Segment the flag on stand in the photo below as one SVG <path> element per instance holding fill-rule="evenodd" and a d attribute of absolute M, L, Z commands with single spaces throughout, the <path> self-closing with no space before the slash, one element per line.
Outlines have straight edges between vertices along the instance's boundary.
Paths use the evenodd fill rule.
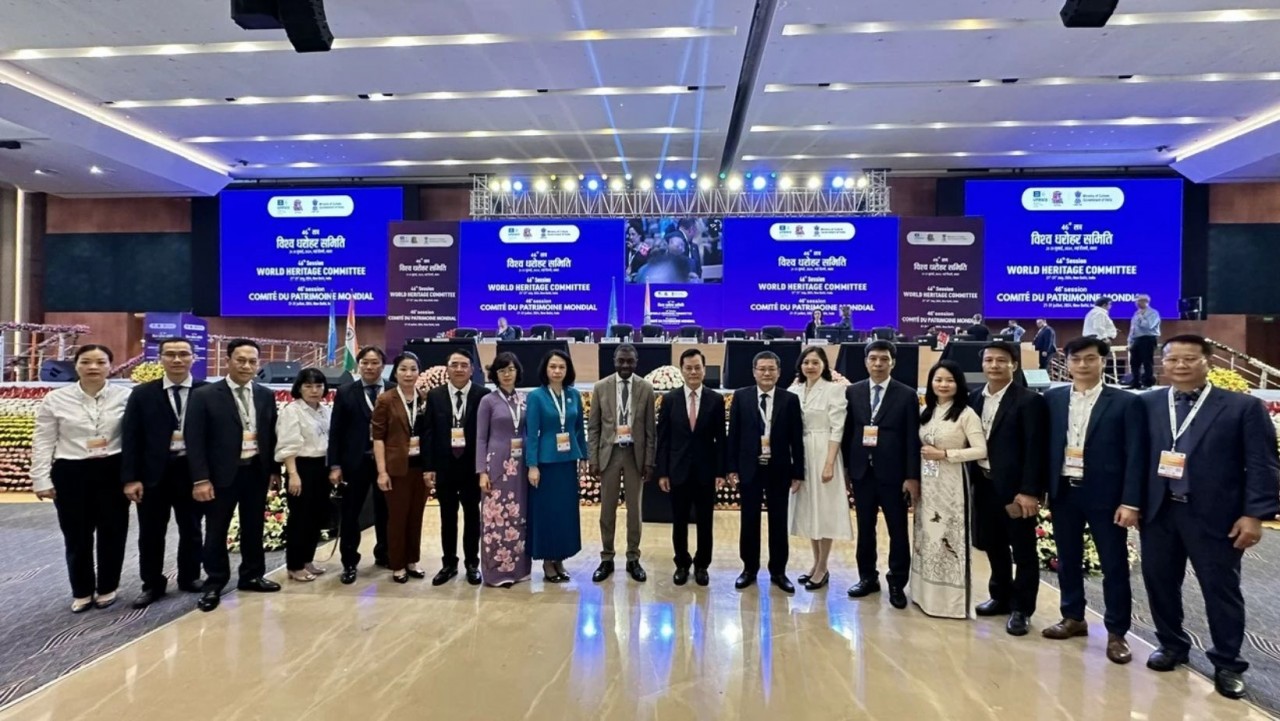
<path fill-rule="evenodd" d="M 647 325 L 651 324 L 650 288 L 649 283 L 646 281 L 645 290 L 644 319 L 643 322 Z"/>
<path fill-rule="evenodd" d="M 355 304 L 354 297 L 350 297 L 349 302 L 345 333 L 343 360 L 342 364 L 344 371 L 355 374 L 357 366 L 358 345 L 355 326 Z"/>
<path fill-rule="evenodd" d="M 336 302 L 331 302 L 330 306 L 326 358 L 325 364 L 331 366 L 335 364 L 337 352 L 338 339 L 336 327 Z"/>
<path fill-rule="evenodd" d="M 616 276 L 611 281 L 611 291 L 606 332 L 606 337 L 610 334 L 614 326 L 618 324 L 617 298 L 616 293 Z"/>

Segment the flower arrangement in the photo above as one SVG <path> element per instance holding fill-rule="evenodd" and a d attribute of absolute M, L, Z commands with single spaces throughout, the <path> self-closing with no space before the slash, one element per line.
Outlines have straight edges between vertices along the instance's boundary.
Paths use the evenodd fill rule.
<path fill-rule="evenodd" d="M 1050 571 L 1057 572 L 1059 568 L 1059 563 L 1051 511 L 1043 508 L 1039 513 L 1037 531 L 1037 550 L 1042 566 Z M 1084 536 L 1083 569 L 1085 575 L 1096 575 L 1102 572 L 1100 556 L 1090 530 L 1086 529 Z M 1133 543 L 1128 543 L 1128 561 L 1131 566 L 1137 561 L 1138 555 Z"/>
<path fill-rule="evenodd" d="M 269 490 L 264 517 L 263 548 L 267 551 L 275 551 L 285 547 L 285 529 L 288 517 L 288 509 L 286 500 L 283 494 L 276 490 Z M 239 508 L 234 513 L 228 533 L 227 543 L 229 551 L 238 553 L 240 549 L 240 531 Z"/>
<path fill-rule="evenodd" d="M 674 366 L 669 365 L 660 367 L 648 374 L 645 378 L 653 387 L 655 391 L 664 392 L 676 389 L 682 386 L 684 382 L 683 376 L 678 368 Z"/>
<path fill-rule="evenodd" d="M 448 372 L 446 366 L 434 366 L 421 373 L 417 382 L 416 387 L 420 392 L 424 393 L 432 389 L 443 385 L 448 382 Z"/>
<path fill-rule="evenodd" d="M 1238 371 L 1217 367 L 1209 369 L 1208 382 L 1215 387 L 1230 391 L 1246 393 L 1250 392 L 1250 386 L 1246 380 Z"/>
<path fill-rule="evenodd" d="M 164 376 L 164 371 L 163 367 L 159 362 L 153 361 L 145 361 L 135 366 L 130 374 L 130 378 L 135 384 L 140 384 L 156 380 Z"/>

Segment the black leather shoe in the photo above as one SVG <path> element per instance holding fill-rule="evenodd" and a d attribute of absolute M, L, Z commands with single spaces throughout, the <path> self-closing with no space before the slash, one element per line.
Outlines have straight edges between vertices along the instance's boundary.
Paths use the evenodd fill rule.
<path fill-rule="evenodd" d="M 388 560 L 384 559 L 375 559 L 374 565 L 381 568 L 390 569 L 390 564 Z"/>
<path fill-rule="evenodd" d="M 803 574 L 798 576 L 796 582 L 802 585 L 807 585 L 811 579 L 811 574 Z"/>
<path fill-rule="evenodd" d="M 905 609 L 907 605 L 907 598 L 902 587 L 896 587 L 891 585 L 889 588 L 889 600 L 891 605 L 897 609 Z"/>
<path fill-rule="evenodd" d="M 220 603 L 220 591 L 216 590 L 206 590 L 197 603 L 197 608 L 203 612 L 210 612 L 216 609 Z"/>
<path fill-rule="evenodd" d="M 421 580 L 426 578 L 426 573 L 419 568 L 407 568 L 406 573 L 407 577 L 416 579 Z"/>
<path fill-rule="evenodd" d="M 689 569 L 685 568 L 677 568 L 673 576 L 673 581 L 676 586 L 683 586 L 689 581 Z"/>
<path fill-rule="evenodd" d="M 739 590 L 743 590 L 756 583 L 756 578 L 757 572 L 749 572 L 744 570 L 737 578 L 735 581 L 735 589 Z"/>
<path fill-rule="evenodd" d="M 695 569 L 694 578 L 697 585 L 704 587 L 709 586 L 709 575 L 707 569 Z"/>
<path fill-rule="evenodd" d="M 1169 672 L 1175 670 L 1178 666 L 1188 662 L 1188 655 L 1179 655 L 1162 647 L 1155 650 L 1149 657 L 1146 664 L 1149 669 L 1160 672 Z"/>
<path fill-rule="evenodd" d="M 144 589 L 138 597 L 133 601 L 133 609 L 141 609 L 147 607 L 161 598 L 165 595 L 166 591 L 164 587 L 149 589 Z"/>
<path fill-rule="evenodd" d="M 794 584 L 783 574 L 777 574 L 770 577 L 771 583 L 785 593 L 792 594 L 795 592 Z"/>
<path fill-rule="evenodd" d="M 356 581 L 358 573 L 356 566 L 351 566 L 349 567 L 344 567 L 340 579 L 341 583 L 345 585 L 351 585 Z"/>
<path fill-rule="evenodd" d="M 1219 694 L 1227 698 L 1237 700 L 1244 698 L 1246 691 L 1246 685 L 1242 674 L 1224 669 L 1218 669 L 1215 673 L 1215 688 Z"/>
<path fill-rule="evenodd" d="M 819 590 L 827 586 L 829 582 L 829 571 L 822 578 L 820 582 L 810 578 L 802 583 L 806 590 L 811 592 Z"/>
<path fill-rule="evenodd" d="M 848 596 L 852 598 L 862 598 L 881 591 L 881 587 L 878 581 L 874 580 L 861 580 L 847 591 Z"/>
<path fill-rule="evenodd" d="M 1029 620 L 1026 614 L 1018 611 L 1012 612 L 1006 625 L 1006 630 L 1009 635 L 1016 636 L 1025 636 L 1029 631 Z"/>
<path fill-rule="evenodd" d="M 237 589 L 242 591 L 266 593 L 278 592 L 282 589 L 279 584 L 264 578 L 256 578 L 242 581 L 238 583 Z"/>
<path fill-rule="evenodd" d="M 592 575 L 592 581 L 596 583 L 600 583 L 609 578 L 613 573 L 615 569 L 613 560 L 602 561 Z"/>
<path fill-rule="evenodd" d="M 180 591 L 190 593 L 199 593 L 203 591 L 204 583 L 202 579 L 195 579 L 197 580 L 186 582 L 179 582 L 177 586 Z"/>
<path fill-rule="evenodd" d="M 453 578 L 457 576 L 458 572 L 456 567 L 444 567 L 433 577 L 431 582 L 433 586 L 440 586 L 448 582 Z"/>
<path fill-rule="evenodd" d="M 406 571 L 403 575 L 397 575 L 393 573 L 392 578 L 393 582 L 400 584 L 406 584 L 409 579 L 409 575 Z"/>
<path fill-rule="evenodd" d="M 465 575 L 467 582 L 471 585 L 476 586 L 482 584 L 482 578 L 478 566 L 470 566 L 466 568 Z"/>
<path fill-rule="evenodd" d="M 636 582 L 645 582 L 648 576 L 637 559 L 632 561 L 628 561 L 626 565 L 626 570 L 629 576 Z"/>
<path fill-rule="evenodd" d="M 976 615 L 980 617 L 987 617 L 1007 615 L 1012 614 L 1012 608 L 1006 603 L 997 602 L 994 598 L 989 600 L 978 605 L 975 610 Z"/>

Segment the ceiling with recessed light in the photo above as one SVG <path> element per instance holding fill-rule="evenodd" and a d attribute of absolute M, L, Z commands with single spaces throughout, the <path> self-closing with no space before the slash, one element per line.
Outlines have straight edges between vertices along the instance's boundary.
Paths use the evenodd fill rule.
<path fill-rule="evenodd" d="M 1273 0 L 1123 0 L 1106 29 L 1065 29 L 1058 18 L 1061 0 L 725 0 L 652 0 L 642 3 L 559 0 L 390 0 L 327 3 L 328 21 L 336 37 L 331 53 L 296 55 L 281 31 L 243 31 L 232 22 L 227 2 L 0 0 L 0 140 L 19 140 L 19 150 L 0 150 L 0 180 L 26 189 L 66 195 L 154 194 L 204 195 L 243 179 L 460 178 L 476 172 L 509 176 L 742 172 L 841 173 L 870 167 L 914 172 L 1017 168 L 1171 167 L 1198 181 L 1273 178 L 1280 174 L 1280 58 L 1273 49 L 1280 30 L 1280 11 Z"/>

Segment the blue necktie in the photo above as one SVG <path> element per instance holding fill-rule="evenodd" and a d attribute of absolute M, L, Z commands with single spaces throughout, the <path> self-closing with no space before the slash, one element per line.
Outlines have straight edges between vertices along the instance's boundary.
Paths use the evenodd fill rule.
<path fill-rule="evenodd" d="M 378 393 L 377 387 L 372 385 L 365 385 L 365 391 L 370 404 L 376 404 Z"/>
<path fill-rule="evenodd" d="M 872 403 L 872 419 L 874 422 L 881 400 L 882 387 L 878 385 L 874 385 L 874 395 Z"/>

